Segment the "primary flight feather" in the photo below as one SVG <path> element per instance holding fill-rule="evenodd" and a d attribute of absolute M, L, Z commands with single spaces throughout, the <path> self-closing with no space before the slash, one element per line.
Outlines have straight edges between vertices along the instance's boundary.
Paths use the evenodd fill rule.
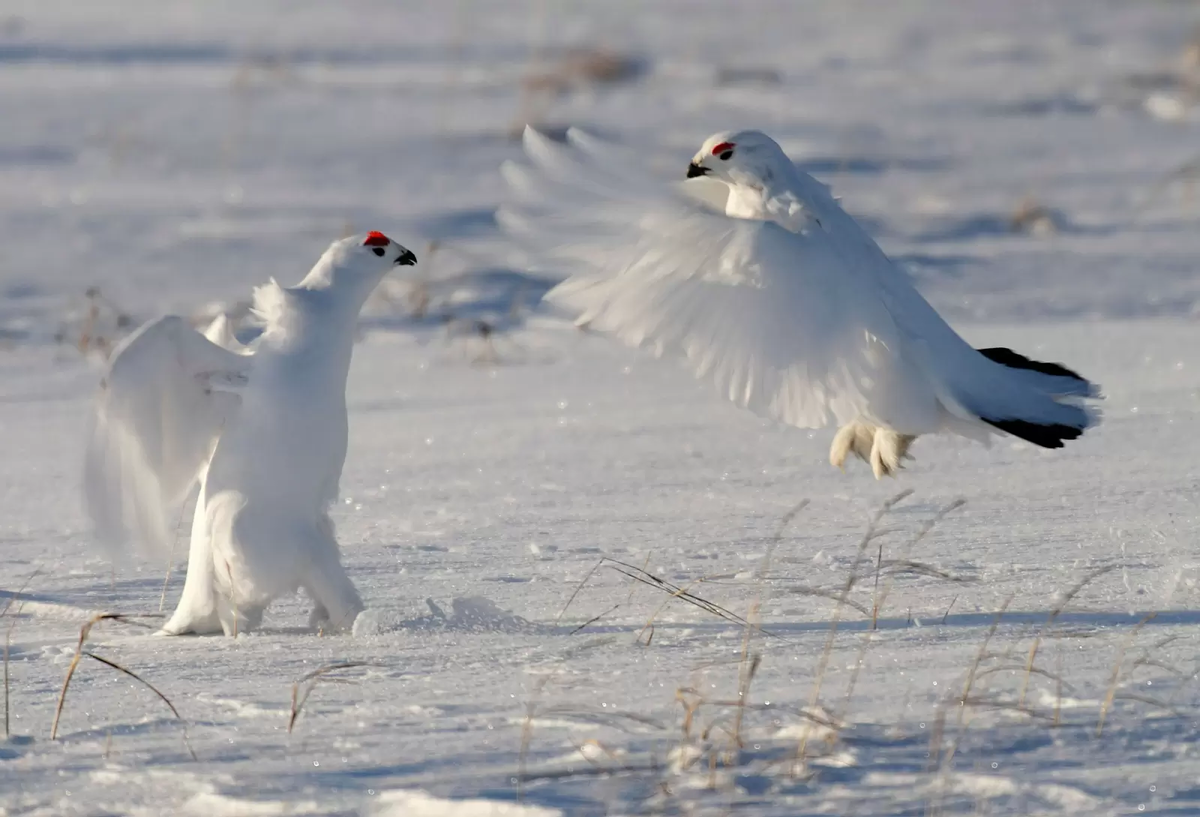
<path fill-rule="evenodd" d="M 562 146 L 527 128 L 524 143 L 531 164 L 504 166 L 515 200 L 498 214 L 502 224 L 571 274 L 545 298 L 578 315 L 578 323 L 664 355 L 681 357 L 696 374 L 713 380 L 730 401 L 799 428 L 838 424 L 829 460 L 840 468 L 850 452 L 870 463 L 876 478 L 895 473 L 916 436 L 945 431 L 985 442 L 991 434 L 1008 433 L 1050 449 L 1078 436 L 1099 418 L 1088 399 L 1100 396 L 1096 386 L 1063 366 L 1032 361 L 1005 348 L 975 350 L 953 331 L 823 185 L 796 168 L 776 142 L 758 131 L 724 132 L 707 139 L 688 165 L 687 179 L 674 186 L 661 184 L 618 150 L 574 130 Z"/>

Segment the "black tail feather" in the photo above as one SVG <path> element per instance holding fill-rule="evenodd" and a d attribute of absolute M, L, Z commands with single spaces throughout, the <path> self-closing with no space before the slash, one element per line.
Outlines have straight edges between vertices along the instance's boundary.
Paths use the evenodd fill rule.
<path fill-rule="evenodd" d="M 996 420 L 981 418 L 985 422 L 996 428 L 1044 448 L 1052 449 L 1063 448 L 1065 440 L 1074 440 L 1082 435 L 1083 429 L 1063 424 L 1040 424 L 1023 420 L 1012 419 Z"/>
<path fill-rule="evenodd" d="M 1040 423 L 1016 418 L 994 419 L 980 416 L 982 420 L 995 428 L 1044 448 L 1055 449 L 1063 447 L 1066 440 L 1073 440 L 1081 436 L 1084 429 L 1078 426 L 1059 423 Z M 1011 369 L 1026 370 L 1049 376 L 1067 378 L 1078 381 L 1084 388 L 1078 396 L 1097 396 L 1095 386 L 1076 372 L 1060 364 L 1035 361 L 1004 347 L 977 349 L 980 354 L 996 363 Z M 1084 419 L 1083 425 L 1090 424 Z"/>
<path fill-rule="evenodd" d="M 1087 379 L 1070 369 L 1060 364 L 1035 361 L 1004 347 L 977 349 L 978 352 L 996 363 L 1015 369 L 1025 369 L 1052 376 L 1068 377 L 1088 383 Z"/>

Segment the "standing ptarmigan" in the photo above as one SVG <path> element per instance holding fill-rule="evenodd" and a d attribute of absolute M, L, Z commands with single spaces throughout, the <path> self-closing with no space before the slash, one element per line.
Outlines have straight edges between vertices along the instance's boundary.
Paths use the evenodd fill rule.
<path fill-rule="evenodd" d="M 101 539 L 113 545 L 133 540 L 165 556 L 173 539 L 172 513 L 199 483 L 184 590 L 176 611 L 161 631 L 165 634 L 235 632 L 256 628 L 272 599 L 302 587 L 314 600 L 311 626 L 348 630 L 364 605 L 342 566 L 328 509 L 337 497 L 348 434 L 345 392 L 357 316 L 371 292 L 392 267 L 417 263 L 414 254 L 377 231 L 334 242 L 298 286 L 285 288 L 272 281 L 254 292 L 254 311 L 265 327 L 251 348 L 240 346 L 219 318 L 203 336 L 178 316 L 163 317 L 140 328 L 116 349 L 97 399 L 85 465 L 85 502 Z"/>
<path fill-rule="evenodd" d="M 758 131 L 725 132 L 709 137 L 688 166 L 687 179 L 672 187 L 660 183 L 622 152 L 572 130 L 564 147 L 527 128 L 524 148 L 534 167 L 509 163 L 503 168 L 517 201 L 499 212 L 501 223 L 548 255 L 571 276 L 547 294 L 547 300 L 577 314 L 579 324 L 684 360 L 697 375 L 711 378 L 733 402 L 793 426 L 815 428 L 838 423 L 829 458 L 839 468 L 850 452 L 870 463 L 876 478 L 895 473 L 917 435 L 947 431 L 987 443 L 990 434 L 1007 433 L 1047 448 L 1058 448 L 1098 421 L 1088 399 L 1100 396 L 1096 385 L 1059 364 L 1036 362 L 1005 348 L 974 349 L 953 331 L 822 184 L 796 168 L 776 142 Z"/>

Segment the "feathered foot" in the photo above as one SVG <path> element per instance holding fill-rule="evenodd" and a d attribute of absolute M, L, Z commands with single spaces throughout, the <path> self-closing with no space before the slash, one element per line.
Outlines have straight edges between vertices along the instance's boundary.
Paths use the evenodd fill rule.
<path fill-rule="evenodd" d="M 885 476 L 892 476 L 903 467 L 900 461 L 912 458 L 908 451 L 916 436 L 902 434 L 890 429 L 875 426 L 861 420 L 856 420 L 839 429 L 831 445 L 830 463 L 844 471 L 844 461 L 849 452 L 870 465 L 877 480 Z"/>
<path fill-rule="evenodd" d="M 848 454 L 852 453 L 865 462 L 870 462 L 870 457 L 875 431 L 874 427 L 862 421 L 856 420 L 840 428 L 836 434 L 831 445 L 830 454 L 830 464 L 844 471 L 844 463 Z"/>

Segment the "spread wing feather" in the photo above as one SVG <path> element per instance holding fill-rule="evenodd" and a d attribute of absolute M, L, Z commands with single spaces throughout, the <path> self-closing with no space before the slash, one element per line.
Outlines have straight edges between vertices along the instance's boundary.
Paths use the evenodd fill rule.
<path fill-rule="evenodd" d="M 712 189 L 700 181 L 673 187 L 621 169 L 639 165 L 606 153 L 612 149 L 573 131 L 566 146 L 556 145 L 530 129 L 524 143 L 532 165 L 509 165 L 504 169 L 516 200 L 500 212 L 500 222 L 542 257 L 572 273 L 546 296 L 549 301 L 577 315 L 579 324 L 613 334 L 630 345 L 649 347 L 659 354 L 681 357 L 696 375 L 710 379 L 733 402 L 791 425 L 813 427 L 855 419 L 874 401 L 896 365 L 897 329 L 868 271 L 846 267 L 835 244 L 815 219 L 796 232 L 770 222 L 729 218 L 713 209 Z"/>
<path fill-rule="evenodd" d="M 132 541 L 150 552 L 166 553 L 170 548 L 173 530 L 172 510 L 186 498 L 208 461 L 223 424 L 241 404 L 236 390 L 246 382 L 253 358 L 226 349 L 207 339 L 177 316 L 168 316 L 146 324 L 124 341 L 114 353 L 96 401 L 85 458 L 84 488 L 86 509 L 102 542 L 114 548 Z"/>

